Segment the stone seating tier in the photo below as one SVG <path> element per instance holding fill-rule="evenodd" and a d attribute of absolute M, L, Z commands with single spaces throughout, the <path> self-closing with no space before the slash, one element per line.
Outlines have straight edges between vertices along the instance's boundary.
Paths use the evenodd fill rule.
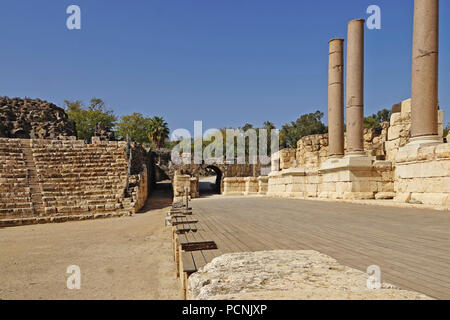
<path fill-rule="evenodd" d="M 104 142 L 88 145 L 84 141 L 70 140 L 34 140 L 0 139 L 0 219 L 19 219 L 69 216 L 115 215 L 129 214 L 134 212 L 134 204 L 131 198 L 125 198 L 125 190 L 128 162 L 125 150 L 126 144 L 122 142 Z"/>

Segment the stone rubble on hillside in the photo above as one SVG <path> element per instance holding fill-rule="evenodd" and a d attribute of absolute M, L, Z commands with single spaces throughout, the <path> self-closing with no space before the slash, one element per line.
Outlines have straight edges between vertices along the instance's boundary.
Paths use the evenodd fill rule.
<path fill-rule="evenodd" d="M 0 97 L 0 138 L 43 139 L 56 138 L 60 136 L 76 136 L 75 123 L 69 119 L 64 110 L 53 104 L 39 99 L 31 99 L 27 98 L 23 99 L 17 98 Z"/>

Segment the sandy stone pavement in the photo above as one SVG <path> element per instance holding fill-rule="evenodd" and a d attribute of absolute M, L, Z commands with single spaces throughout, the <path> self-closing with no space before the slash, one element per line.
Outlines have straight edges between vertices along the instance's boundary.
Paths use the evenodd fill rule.
<path fill-rule="evenodd" d="M 164 220 L 167 209 L 162 208 L 168 203 L 156 200 L 142 212 L 132 217 L 128 217 L 89 221 L 27 226 L 0 229 L 0 299 L 180 299 L 178 282 L 176 276 L 176 267 L 172 257 L 171 236 L 170 230 L 164 227 Z M 68 290 L 66 283 L 69 276 L 66 272 L 69 265 L 78 265 L 81 269 L 81 290 Z"/>

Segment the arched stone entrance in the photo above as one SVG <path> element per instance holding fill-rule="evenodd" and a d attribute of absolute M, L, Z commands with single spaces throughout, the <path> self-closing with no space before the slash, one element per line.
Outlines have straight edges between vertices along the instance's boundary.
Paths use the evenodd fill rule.
<path fill-rule="evenodd" d="M 214 172 L 214 173 L 216 177 L 215 182 L 214 193 L 219 194 L 223 193 L 222 192 L 222 182 L 223 174 L 221 170 L 216 166 L 212 165 L 210 165 L 205 168 L 206 173 Z"/>

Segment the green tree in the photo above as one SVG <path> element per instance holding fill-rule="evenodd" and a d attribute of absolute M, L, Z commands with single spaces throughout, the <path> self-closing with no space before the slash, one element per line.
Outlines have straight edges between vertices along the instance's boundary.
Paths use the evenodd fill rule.
<path fill-rule="evenodd" d="M 64 102 L 69 119 L 74 121 L 76 125 L 77 135 L 78 139 L 89 140 L 95 134 L 95 130 L 98 123 L 101 123 L 104 127 L 111 128 L 115 127 L 116 118 L 112 110 L 107 109 L 105 104 L 102 99 L 96 98 L 92 98 L 86 109 L 82 102 L 78 100 L 73 101 L 65 100 Z"/>
<path fill-rule="evenodd" d="M 447 123 L 447 124 L 444 128 L 443 136 L 446 137 L 447 137 L 448 133 L 449 135 L 450 129 L 450 123 Z"/>
<path fill-rule="evenodd" d="M 135 141 L 144 144 L 150 144 L 149 136 L 151 131 L 152 123 L 151 118 L 145 117 L 140 113 L 132 113 L 134 114 L 122 116 L 120 121 L 117 126 L 117 132 L 118 136 L 124 138 L 128 135 Z"/>
<path fill-rule="evenodd" d="M 170 131 L 167 124 L 162 117 L 158 117 L 156 116 L 152 118 L 151 117 L 150 126 L 150 130 L 148 134 L 148 136 L 149 140 L 153 143 L 156 148 L 163 148 L 165 145 L 166 140 L 169 136 Z"/>
<path fill-rule="evenodd" d="M 378 114 L 373 114 L 370 116 L 364 118 L 364 127 L 367 128 L 381 129 L 382 126 L 381 126 L 383 122 L 389 122 L 390 120 L 390 111 L 386 109 L 383 109 L 376 113 Z"/>
<path fill-rule="evenodd" d="M 288 123 L 283 126 L 280 132 L 280 146 L 286 148 L 296 148 L 298 142 L 302 137 L 310 135 L 327 133 L 328 130 L 327 126 L 321 121 L 324 115 L 321 111 L 316 111 L 316 112 L 303 115 L 294 122 Z"/>

